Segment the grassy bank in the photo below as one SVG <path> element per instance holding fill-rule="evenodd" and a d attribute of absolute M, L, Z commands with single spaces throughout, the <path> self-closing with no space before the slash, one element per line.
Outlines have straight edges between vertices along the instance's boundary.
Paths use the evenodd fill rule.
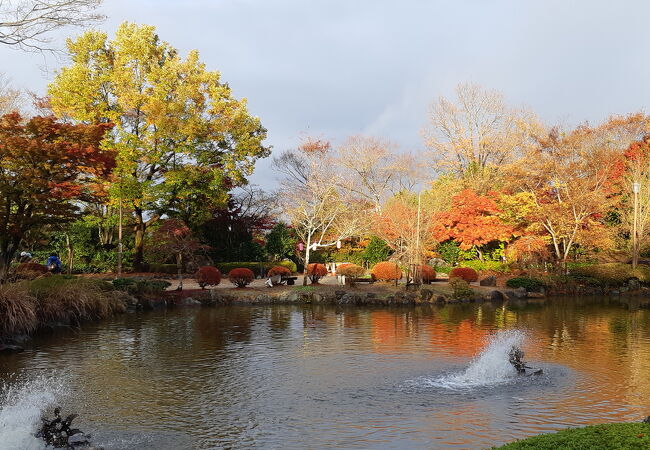
<path fill-rule="evenodd" d="M 504 445 L 498 449 L 514 450 L 525 449 L 545 450 L 576 449 L 650 449 L 650 423 L 617 423 L 615 424 L 604 424 L 564 430 L 556 433 L 539 435 Z"/>
<path fill-rule="evenodd" d="M 128 294 L 114 288 L 112 284 L 104 281 L 57 275 L 34 280 L 0 285 L 0 340 L 22 335 L 28 335 L 41 328 L 54 325 L 75 325 L 83 321 L 103 319 L 126 310 Z"/>

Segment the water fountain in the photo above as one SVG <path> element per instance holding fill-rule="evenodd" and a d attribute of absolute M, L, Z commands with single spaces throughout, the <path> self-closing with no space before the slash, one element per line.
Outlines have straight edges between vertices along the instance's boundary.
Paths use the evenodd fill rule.
<path fill-rule="evenodd" d="M 523 359 L 524 354 L 521 349 L 527 335 L 519 330 L 508 330 L 498 332 L 492 336 L 484 350 L 473 359 L 464 371 L 423 380 L 425 385 L 450 389 L 467 389 L 494 386 L 514 382 L 521 375 L 541 375 L 543 370 L 530 368 Z"/>
<path fill-rule="evenodd" d="M 44 417 L 41 418 L 42 424 L 35 437 L 42 439 L 46 445 L 56 448 L 64 448 L 68 449 L 83 448 L 88 450 L 95 449 L 100 450 L 96 447 L 93 448 L 90 440 L 91 436 L 84 433 L 78 429 L 71 428 L 72 421 L 78 416 L 75 414 L 68 415 L 64 420 L 60 415 L 61 409 L 58 407 L 54 409 L 54 418 L 50 420 Z"/>

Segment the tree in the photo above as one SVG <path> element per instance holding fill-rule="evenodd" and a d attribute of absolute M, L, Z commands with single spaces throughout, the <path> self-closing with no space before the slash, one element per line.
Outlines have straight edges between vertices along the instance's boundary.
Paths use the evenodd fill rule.
<path fill-rule="evenodd" d="M 412 189 L 422 178 L 422 169 L 416 159 L 407 154 L 398 154 L 394 146 L 390 142 L 372 137 L 356 135 L 349 138 L 338 148 L 334 162 L 344 174 L 345 188 L 350 189 L 352 193 L 373 204 L 376 211 L 380 211 L 383 203 L 387 200 L 387 196 L 396 194 L 401 191 Z"/>
<path fill-rule="evenodd" d="M 484 89 L 477 85 L 466 83 L 457 86 L 455 103 L 442 96 L 431 107 L 429 115 L 429 124 L 423 131 L 426 144 L 431 150 L 438 169 L 466 179 L 469 187 L 483 191 L 494 189 L 494 179 L 498 177 L 500 168 L 516 159 L 525 152 L 533 142 L 532 137 L 538 128 L 537 121 L 533 115 L 525 111 L 512 108 L 506 104 L 503 94 L 497 91 Z"/>
<path fill-rule="evenodd" d="M 75 202 L 92 196 L 93 180 L 98 176 L 104 176 L 114 166 L 114 156 L 112 152 L 100 149 L 100 143 L 111 125 L 71 125 L 58 122 L 52 117 L 35 117 L 25 121 L 17 112 L 0 117 L 0 212 L 0 280 L 4 279 L 10 263 L 28 232 L 38 228 L 71 220 L 79 209 Z"/>
<path fill-rule="evenodd" d="M 382 208 L 381 212 L 376 214 L 373 219 L 373 230 L 393 251 L 393 257 L 406 263 L 421 265 L 424 254 L 436 245 L 437 241 L 434 234 L 436 223 L 434 219 L 434 212 L 437 206 L 434 193 L 428 192 L 421 194 L 419 200 L 417 195 L 410 192 L 402 192 L 389 199 Z"/>
<path fill-rule="evenodd" d="M 297 241 L 292 229 L 288 227 L 285 223 L 281 222 L 276 224 L 266 237 L 266 251 L 273 261 L 277 261 L 285 258 L 289 258 L 293 256 L 296 249 Z"/>
<path fill-rule="evenodd" d="M 309 138 L 298 150 L 286 152 L 274 160 L 275 168 L 287 177 L 282 181 L 284 197 L 284 209 L 298 237 L 305 245 L 304 266 L 308 267 L 310 259 L 310 252 L 319 248 L 331 246 L 358 233 L 363 224 L 363 211 L 369 205 L 353 197 L 350 189 L 340 187 L 345 185 L 342 175 L 333 169 L 329 152 L 331 148 L 329 142 Z M 305 271 L 302 284 L 307 285 L 307 272 Z"/>
<path fill-rule="evenodd" d="M 277 204 L 274 196 L 255 186 L 247 186 L 237 192 L 230 195 L 226 205 L 211 211 L 210 217 L 197 227 L 197 231 L 203 240 L 211 246 L 211 255 L 215 261 L 260 261 L 264 257 L 262 244 L 264 235 L 273 227 L 277 213 Z"/>
<path fill-rule="evenodd" d="M 527 192 L 534 197 L 536 208 L 531 218 L 538 222 L 550 238 L 556 259 L 564 262 L 576 244 L 594 244 L 594 236 L 600 236 L 604 227 L 604 216 L 616 202 L 618 181 L 622 174 L 621 155 L 626 148 L 644 134 L 649 120 L 640 113 L 623 117 L 613 117 L 598 127 L 583 125 L 564 133 L 558 128 L 551 129 L 547 135 L 539 137 L 537 147 L 533 149 L 517 164 L 511 168 L 512 179 L 520 191 Z"/>
<path fill-rule="evenodd" d="M 229 85 L 220 81 L 220 73 L 206 70 L 196 51 L 191 51 L 185 60 L 180 58 L 176 49 L 159 39 L 153 27 L 124 23 L 118 29 L 114 40 L 109 41 L 105 33 L 92 30 L 67 43 L 73 64 L 63 68 L 49 88 L 51 106 L 56 113 L 82 122 L 95 123 L 111 122 L 117 125 L 102 145 L 117 150 L 116 183 L 113 187 L 113 196 L 122 196 L 133 208 L 135 249 L 134 265 L 141 266 L 144 256 L 144 240 L 147 228 L 169 211 L 175 211 L 183 201 L 197 197 L 208 210 L 226 199 L 225 192 L 232 187 L 243 184 L 252 171 L 256 160 L 269 154 L 269 149 L 261 144 L 267 134 L 259 120 L 248 113 L 245 99 L 239 100 L 232 97 Z"/>
<path fill-rule="evenodd" d="M 196 239 L 188 226 L 178 219 L 167 219 L 162 224 L 153 234 L 153 246 L 156 253 L 160 254 L 163 260 L 171 253 L 175 258 L 178 271 L 178 276 L 179 284 L 178 289 L 182 291 L 183 285 L 183 266 L 184 262 L 192 259 L 197 252 L 208 249 L 208 247 L 202 244 Z"/>
<path fill-rule="evenodd" d="M 2 115 L 21 110 L 23 98 L 21 91 L 12 87 L 8 78 L 1 73 L 0 74 L 0 115 Z"/>
<path fill-rule="evenodd" d="M 638 251 L 642 242 L 646 239 L 650 229 L 650 135 L 646 134 L 642 139 L 634 142 L 625 150 L 623 162 L 625 169 L 620 188 L 622 195 L 622 201 L 617 211 L 621 224 L 631 238 L 634 232 L 635 212 L 633 202 L 634 195 L 631 191 L 634 183 L 638 183 L 636 220 L 637 248 L 633 248 L 633 259 L 638 258 Z"/>
<path fill-rule="evenodd" d="M 52 50 L 48 45 L 50 41 L 47 35 L 51 32 L 67 26 L 82 26 L 103 20 L 104 16 L 97 12 L 103 0 L 19 0 L 13 1 L 5 0 L 0 2 L 0 43 L 28 50 Z"/>
<path fill-rule="evenodd" d="M 481 248 L 484 245 L 494 241 L 500 241 L 505 242 L 511 239 L 514 229 L 503 222 L 499 216 L 501 212 L 496 203 L 497 194 L 480 195 L 471 190 L 467 189 L 453 197 L 451 209 L 438 214 L 439 225 L 436 233 L 439 240 L 444 241 L 451 238 L 458 243 L 461 250 L 476 249 L 481 260 L 483 259 Z"/>
<path fill-rule="evenodd" d="M 372 236 L 366 247 L 361 254 L 361 257 L 368 265 L 373 266 L 378 263 L 383 261 L 387 261 L 393 252 L 393 251 L 384 240 L 376 236 Z"/>

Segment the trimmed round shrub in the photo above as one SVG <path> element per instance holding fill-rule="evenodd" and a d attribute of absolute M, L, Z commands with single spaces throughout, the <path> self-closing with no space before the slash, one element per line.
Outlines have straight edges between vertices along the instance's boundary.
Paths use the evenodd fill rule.
<path fill-rule="evenodd" d="M 336 271 L 337 275 L 342 275 L 347 277 L 358 278 L 364 276 L 366 272 L 364 268 L 355 264 L 342 264 L 337 267 Z"/>
<path fill-rule="evenodd" d="M 207 285 L 215 286 L 219 285 L 221 280 L 221 272 L 217 268 L 210 266 L 201 266 L 197 271 L 195 275 L 196 281 L 203 290 Z"/>
<path fill-rule="evenodd" d="M 245 268 L 235 268 L 230 271 L 228 275 L 229 281 L 239 288 L 243 288 L 249 284 L 253 281 L 255 277 L 253 272 L 249 269 Z"/>
<path fill-rule="evenodd" d="M 391 281 L 398 280 L 402 278 L 403 274 L 401 270 L 397 264 L 392 262 L 380 262 L 374 266 L 371 270 L 371 274 L 373 279 L 383 281 Z"/>
<path fill-rule="evenodd" d="M 328 272 L 326 266 L 322 264 L 318 263 L 312 263 L 307 266 L 307 274 L 313 284 L 317 284 L 322 277 L 326 276 Z"/>
<path fill-rule="evenodd" d="M 545 284 L 542 280 L 535 278 L 527 277 L 521 276 L 523 277 L 516 277 L 509 279 L 505 283 L 507 287 L 514 288 L 518 288 L 522 287 L 526 289 L 527 292 L 539 292 L 543 287 L 544 289 Z"/>
<path fill-rule="evenodd" d="M 478 274 L 475 269 L 469 268 L 464 267 L 462 268 L 456 268 L 452 269 L 449 273 L 449 278 L 460 278 L 468 283 L 478 281 Z"/>
<path fill-rule="evenodd" d="M 271 277 L 279 275 L 282 276 L 290 276 L 292 272 L 287 267 L 281 266 L 274 266 L 268 271 L 267 276 L 267 277 Z"/>
<path fill-rule="evenodd" d="M 435 281 L 436 277 L 436 271 L 433 267 L 426 265 L 422 265 L 420 266 L 419 267 L 420 271 L 420 275 L 423 282 L 428 283 Z"/>

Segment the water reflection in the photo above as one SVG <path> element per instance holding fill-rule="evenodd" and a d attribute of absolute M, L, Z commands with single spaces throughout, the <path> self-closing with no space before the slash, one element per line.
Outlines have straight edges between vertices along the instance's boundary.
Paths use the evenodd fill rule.
<path fill-rule="evenodd" d="M 62 331 L 35 339 L 25 353 L 0 358 L 0 377 L 65 369 L 74 393 L 65 400 L 67 408 L 80 412 L 80 428 L 98 430 L 108 448 L 120 446 L 116 437 L 124 433 L 144 433 L 152 448 L 178 448 L 171 436 L 179 436 L 199 448 L 219 446 L 322 447 L 484 447 L 528 435 L 569 426 L 615 420 L 638 420 L 650 411 L 650 312 L 633 305 L 586 299 L 568 299 L 537 303 L 465 305 L 392 309 L 312 306 L 232 307 L 172 310 L 139 315 L 126 315 L 114 321 L 85 327 L 79 332 Z M 550 375 L 537 382 L 451 393 L 425 384 L 414 389 L 407 381 L 462 370 L 483 347 L 494 330 L 515 328 L 527 331 L 526 356 Z"/>

